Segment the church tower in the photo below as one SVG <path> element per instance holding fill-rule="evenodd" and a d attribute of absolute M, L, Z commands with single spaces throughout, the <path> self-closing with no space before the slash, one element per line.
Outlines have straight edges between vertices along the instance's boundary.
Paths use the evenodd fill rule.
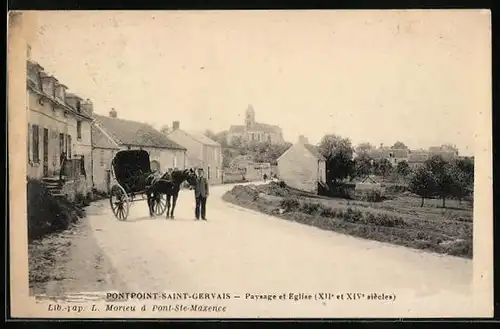
<path fill-rule="evenodd" d="M 252 106 L 253 105 L 249 105 L 246 111 L 245 116 L 245 127 L 248 129 L 252 128 L 254 126 L 255 122 L 255 112 Z"/>

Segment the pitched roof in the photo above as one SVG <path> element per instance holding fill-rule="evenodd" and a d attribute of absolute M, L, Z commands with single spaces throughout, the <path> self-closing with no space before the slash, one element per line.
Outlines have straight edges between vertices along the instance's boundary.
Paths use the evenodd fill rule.
<path fill-rule="evenodd" d="M 220 148 L 220 144 L 210 138 L 202 133 L 198 132 L 190 131 L 186 131 L 186 134 L 190 135 L 191 137 L 195 139 L 199 142 L 205 145 L 215 146 L 219 146 Z"/>
<path fill-rule="evenodd" d="M 149 124 L 116 118 L 113 118 L 94 114 L 95 118 L 100 124 L 115 140 L 119 144 L 131 145 L 138 146 L 185 150 L 187 149 L 174 142 L 169 139 L 150 125 Z"/>
<path fill-rule="evenodd" d="M 264 123 L 261 123 L 255 122 L 251 129 L 249 130 L 254 131 L 270 132 L 269 133 L 275 132 L 280 129 L 280 127 L 276 125 L 272 125 Z"/>
<path fill-rule="evenodd" d="M 314 155 L 319 160 L 326 160 L 323 155 L 319 152 L 319 148 L 316 146 L 309 144 L 304 144 L 304 147 Z"/>
<path fill-rule="evenodd" d="M 264 123 L 255 122 L 253 126 L 248 130 L 251 131 L 256 131 L 272 133 L 282 129 L 277 125 L 272 125 Z M 245 131 L 245 126 L 243 125 L 231 125 L 229 129 L 229 132 L 237 133 L 241 133 Z"/>
<path fill-rule="evenodd" d="M 94 125 L 92 125 L 91 130 L 92 146 L 94 147 L 108 149 L 119 149 L 119 146 L 111 140 L 104 134 L 100 128 Z"/>
<path fill-rule="evenodd" d="M 244 132 L 245 128 L 243 125 L 231 125 L 229 129 L 229 132 L 240 133 Z"/>

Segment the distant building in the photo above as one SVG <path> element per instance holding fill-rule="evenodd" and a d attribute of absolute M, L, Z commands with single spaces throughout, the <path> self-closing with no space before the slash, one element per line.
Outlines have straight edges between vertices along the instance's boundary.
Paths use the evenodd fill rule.
<path fill-rule="evenodd" d="M 111 178 L 111 161 L 118 150 L 135 149 L 142 149 L 149 152 L 152 170 L 157 170 L 163 173 L 170 168 L 175 168 L 182 169 L 186 168 L 186 148 L 171 140 L 148 124 L 118 118 L 116 110 L 112 109 L 108 116 L 94 115 L 95 120 L 92 129 L 93 176 L 93 185 L 96 190 L 105 192 L 108 191 Z"/>
<path fill-rule="evenodd" d="M 251 105 L 249 105 L 245 113 L 245 125 L 232 125 L 229 130 L 227 138 L 230 145 L 235 138 L 241 138 L 242 141 L 247 142 L 268 142 L 274 144 L 280 144 L 284 143 L 282 130 L 279 126 L 256 122 L 255 115 L 255 111 Z"/>
<path fill-rule="evenodd" d="M 458 151 L 456 149 L 452 149 L 441 147 L 431 147 L 427 150 L 414 150 L 410 151 L 408 159 L 408 164 L 413 168 L 418 167 L 422 165 L 429 159 L 435 156 L 439 156 L 446 161 L 450 161 L 459 157 Z"/>
<path fill-rule="evenodd" d="M 221 145 L 203 134 L 198 132 L 187 132 L 180 129 L 180 121 L 174 121 L 172 127 L 172 131 L 166 135 L 169 139 L 186 148 L 187 150 L 186 155 L 187 157 L 186 166 L 191 167 L 200 167 L 204 169 L 205 175 L 210 184 L 222 184 L 222 172 L 223 162 Z"/>
<path fill-rule="evenodd" d="M 326 160 L 321 154 L 316 146 L 310 144 L 305 136 L 300 136 L 298 141 L 282 154 L 277 160 L 278 165 L 279 179 L 283 180 L 289 186 L 297 189 L 315 193 L 319 193 L 319 185 L 326 185 Z"/>
<path fill-rule="evenodd" d="M 381 146 L 380 148 L 375 148 L 367 150 L 363 152 L 371 158 L 376 161 L 384 159 L 388 160 L 392 165 L 396 165 L 400 162 L 406 161 L 412 168 L 418 167 L 433 156 L 441 156 L 444 160 L 448 161 L 458 157 L 458 151 L 449 148 L 439 147 L 431 147 L 426 150 L 395 149 Z M 356 157 L 360 157 L 360 153 L 356 153 Z"/>
<path fill-rule="evenodd" d="M 272 173 L 271 167 L 271 163 L 254 162 L 252 156 L 246 155 L 241 155 L 235 157 L 231 162 L 227 172 L 239 172 L 244 177 L 246 181 L 255 181 L 262 180 L 265 175 L 270 178 Z"/>
<path fill-rule="evenodd" d="M 370 157 L 375 160 L 380 160 L 385 159 L 389 161 L 393 165 L 397 165 L 397 163 L 404 161 L 408 161 L 408 157 L 410 152 L 408 149 L 395 149 L 384 147 L 380 148 L 376 148 L 372 149 L 366 151 L 366 154 Z"/>

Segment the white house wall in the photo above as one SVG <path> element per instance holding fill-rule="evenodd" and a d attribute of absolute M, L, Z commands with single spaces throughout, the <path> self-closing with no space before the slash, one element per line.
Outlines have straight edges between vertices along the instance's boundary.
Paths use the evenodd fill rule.
<path fill-rule="evenodd" d="M 289 186 L 305 191 L 317 193 L 317 181 L 318 183 L 320 169 L 318 165 L 318 159 L 308 150 L 302 145 L 302 144 L 295 144 L 278 159 L 278 164 L 279 178 L 285 182 Z"/>

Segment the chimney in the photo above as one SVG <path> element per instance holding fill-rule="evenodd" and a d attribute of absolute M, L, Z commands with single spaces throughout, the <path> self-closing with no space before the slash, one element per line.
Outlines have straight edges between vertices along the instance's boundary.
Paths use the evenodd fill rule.
<path fill-rule="evenodd" d="M 109 113 L 109 116 L 112 118 L 117 118 L 117 112 L 113 107 Z"/>
<path fill-rule="evenodd" d="M 305 135 L 300 135 L 298 139 L 298 142 L 302 144 L 309 144 L 309 142 L 307 138 L 308 137 L 303 136 Z"/>
<path fill-rule="evenodd" d="M 172 128 L 174 130 L 178 130 L 180 127 L 180 122 L 178 121 L 173 121 Z"/>
<path fill-rule="evenodd" d="M 81 105 L 83 109 L 87 114 L 92 115 L 93 115 L 93 102 L 89 99 L 87 98 Z"/>

